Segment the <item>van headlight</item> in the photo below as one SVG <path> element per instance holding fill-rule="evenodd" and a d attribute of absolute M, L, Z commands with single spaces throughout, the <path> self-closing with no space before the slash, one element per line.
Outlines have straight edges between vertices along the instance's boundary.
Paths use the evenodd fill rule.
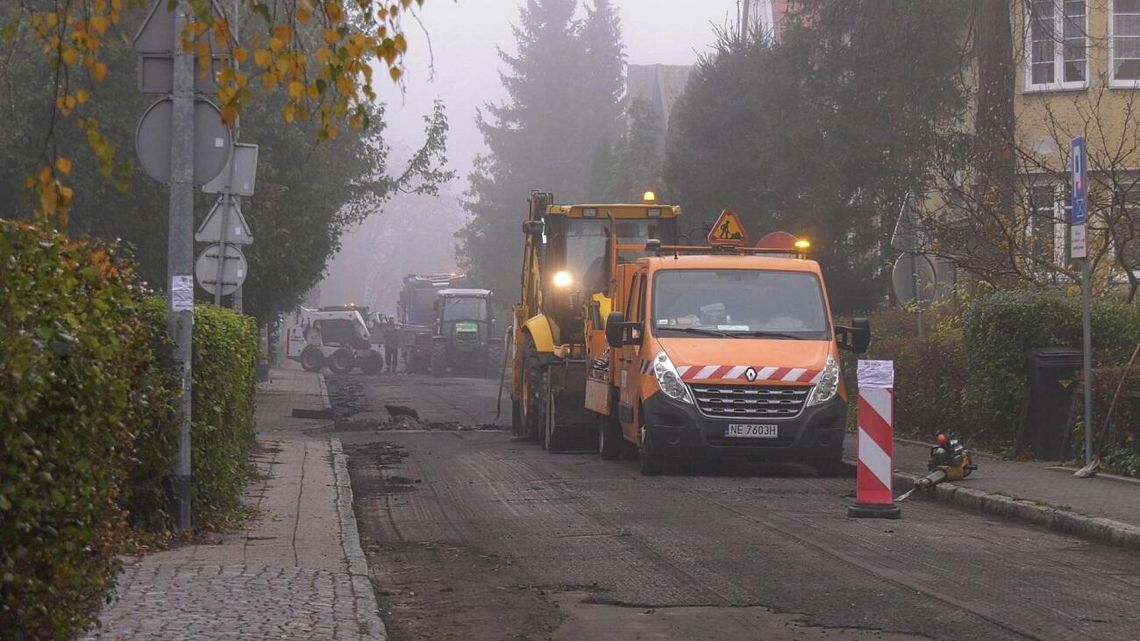
<path fill-rule="evenodd" d="M 665 352 L 661 351 L 655 357 L 653 361 L 653 368 L 659 387 L 664 394 L 670 398 L 685 403 L 692 404 L 693 401 L 688 388 Z"/>
<path fill-rule="evenodd" d="M 834 358 L 829 354 L 818 382 L 813 389 L 810 396 L 807 404 L 809 407 L 819 405 L 827 402 L 833 399 L 836 395 L 838 390 L 840 378 L 840 369 Z"/>

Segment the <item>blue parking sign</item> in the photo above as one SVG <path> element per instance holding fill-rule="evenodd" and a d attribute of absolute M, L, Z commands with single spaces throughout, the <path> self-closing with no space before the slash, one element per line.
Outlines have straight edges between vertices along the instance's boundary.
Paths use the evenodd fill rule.
<path fill-rule="evenodd" d="M 1085 141 L 1084 137 L 1077 137 L 1072 140 L 1071 153 L 1071 178 L 1072 182 L 1071 225 L 1084 225 L 1087 220 L 1087 189 Z"/>

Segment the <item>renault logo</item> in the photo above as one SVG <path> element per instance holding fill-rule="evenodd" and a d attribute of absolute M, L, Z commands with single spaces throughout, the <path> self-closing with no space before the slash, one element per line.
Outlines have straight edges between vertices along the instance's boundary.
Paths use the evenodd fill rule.
<path fill-rule="evenodd" d="M 749 366 L 744 372 L 746 379 L 750 382 L 754 382 L 757 377 L 757 373 L 755 369 Z"/>

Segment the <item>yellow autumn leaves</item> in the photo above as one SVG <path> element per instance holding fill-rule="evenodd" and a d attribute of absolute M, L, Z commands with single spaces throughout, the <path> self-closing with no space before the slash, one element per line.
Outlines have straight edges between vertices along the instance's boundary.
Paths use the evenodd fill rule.
<path fill-rule="evenodd" d="M 180 36 L 183 50 L 194 54 L 200 74 L 214 73 L 223 120 L 232 125 L 251 98 L 253 82 L 268 91 L 283 90 L 288 100 L 280 115 L 285 122 L 315 121 L 319 139 L 335 138 L 342 123 L 359 130 L 368 127 L 369 104 L 378 98 L 373 82 L 373 64 L 385 69 L 390 80 L 398 83 L 403 76 L 402 59 L 409 47 L 401 26 L 401 15 L 420 0 L 243 0 L 250 16 L 243 22 L 243 42 L 236 42 L 228 22 L 214 13 L 211 1 L 189 0 L 196 17 Z M 109 39 L 124 37 L 117 29 L 125 9 L 146 11 L 152 2 L 163 0 L 48 0 L 48 10 L 21 9 L 21 17 L 27 18 L 49 65 L 61 78 L 54 100 L 55 114 L 63 119 L 75 116 L 105 174 L 113 171 L 115 147 L 100 131 L 97 120 L 81 114 L 83 105 L 94 99 L 89 87 L 102 82 L 110 71 L 98 55 Z M 36 215 L 65 217 L 74 194 L 60 182 L 72 172 L 71 160 L 54 157 L 50 150 L 41 169 L 26 182 L 39 204 Z M 130 69 L 115 69 L 119 73 L 133 73 Z"/>

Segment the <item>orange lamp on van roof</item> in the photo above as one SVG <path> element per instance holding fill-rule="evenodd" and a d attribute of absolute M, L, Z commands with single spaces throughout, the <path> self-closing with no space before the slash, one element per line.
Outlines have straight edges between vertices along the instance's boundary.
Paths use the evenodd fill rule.
<path fill-rule="evenodd" d="M 787 232 L 781 231 L 775 231 L 765 235 L 755 244 L 756 249 L 786 250 L 790 252 L 806 250 L 810 244 Z"/>

